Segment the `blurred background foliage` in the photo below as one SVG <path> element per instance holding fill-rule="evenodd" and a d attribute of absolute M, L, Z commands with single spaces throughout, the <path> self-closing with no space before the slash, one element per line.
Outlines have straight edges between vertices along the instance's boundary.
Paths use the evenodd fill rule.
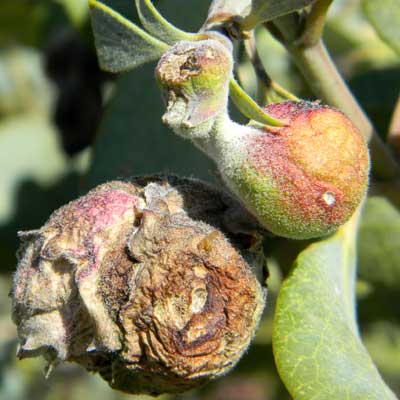
<path fill-rule="evenodd" d="M 164 106 L 153 76 L 154 64 L 114 77 L 98 70 L 87 12 L 87 0 L 2 0 L 0 16 L 0 254 L 2 262 L 0 268 L 0 398 L 10 400 L 58 400 L 81 399 L 115 400 L 133 397 L 113 391 L 100 379 L 73 365 L 60 366 L 46 380 L 43 373 L 44 361 L 37 359 L 19 361 L 15 360 L 16 332 L 10 317 L 10 302 L 7 296 L 16 262 L 15 254 L 18 246 L 16 231 L 41 227 L 53 210 L 90 188 L 106 180 L 163 171 L 217 181 L 213 165 L 191 145 L 176 137 L 161 124 L 160 118 Z M 385 380 L 400 396 L 400 235 L 399 199 L 391 195 L 389 200 L 380 194 L 390 194 L 391 188 L 372 187 L 360 227 L 359 248 L 358 315 L 363 339 Z M 368 7 L 357 0 L 334 0 L 325 33 L 325 40 L 346 80 L 385 139 L 400 89 L 400 62 L 398 53 L 384 42 L 385 34 L 378 35 L 367 19 Z M 274 304 L 282 279 L 298 253 L 307 243 L 274 238 L 265 242 L 270 277 L 268 306 L 256 340 L 233 373 L 202 389 L 175 397 L 181 399 L 244 399 L 290 399 L 276 373 L 272 355 L 271 338 Z M 281 46 L 260 28 L 256 33 L 258 49 L 265 65 L 272 78 L 301 97 L 312 98 L 311 92 Z M 160 0 L 154 3 L 168 19 L 183 29 L 195 31 L 202 25 L 209 3 L 203 0 Z M 256 91 L 255 75 L 242 49 L 237 49 L 237 75 L 248 92 L 255 97 Z M 108 4 L 133 20 L 137 19 L 132 0 L 107 0 Z"/>

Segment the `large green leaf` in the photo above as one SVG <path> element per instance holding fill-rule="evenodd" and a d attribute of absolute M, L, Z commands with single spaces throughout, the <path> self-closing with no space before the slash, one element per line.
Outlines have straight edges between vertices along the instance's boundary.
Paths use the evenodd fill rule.
<path fill-rule="evenodd" d="M 363 6 L 365 14 L 381 38 L 398 53 L 400 53 L 400 0 L 363 0 Z"/>
<path fill-rule="evenodd" d="M 332 236 L 311 245 L 300 254 L 283 284 L 278 298 L 274 326 L 273 341 L 274 353 L 278 370 L 284 383 L 295 400 L 327 399 L 334 400 L 373 400 L 395 399 L 394 395 L 384 383 L 360 339 L 355 316 L 354 296 L 355 284 L 357 215 Z"/>
<path fill-rule="evenodd" d="M 104 4 L 95 0 L 89 0 L 93 30 L 100 67 L 104 70 L 112 72 L 119 72 L 128 70 L 150 61 L 158 59 L 169 47 L 167 44 L 151 36 L 136 25 L 121 15 Z"/>

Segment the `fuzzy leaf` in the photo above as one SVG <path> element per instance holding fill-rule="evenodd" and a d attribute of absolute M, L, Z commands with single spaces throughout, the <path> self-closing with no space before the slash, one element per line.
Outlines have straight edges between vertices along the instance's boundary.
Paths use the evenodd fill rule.
<path fill-rule="evenodd" d="M 400 54 L 400 0 L 383 0 L 379 1 L 375 0 L 363 0 L 363 8 L 365 14 L 382 40 L 386 42 L 393 49 Z"/>
<path fill-rule="evenodd" d="M 261 23 L 295 11 L 303 8 L 315 2 L 315 0 L 252 0 L 251 9 L 250 13 L 246 17 L 243 22 L 243 27 L 246 29 L 252 29 L 257 25 Z"/>
<path fill-rule="evenodd" d="M 251 30 L 257 25 L 261 23 L 295 11 L 304 8 L 317 0 L 237 0 L 233 1 L 229 0 L 214 0 L 211 4 L 206 22 L 204 26 L 207 29 L 211 29 L 215 26 L 233 19 L 237 19 L 244 30 Z"/>
<path fill-rule="evenodd" d="M 283 284 L 278 298 L 274 326 L 273 341 L 274 353 L 279 373 L 294 400 L 326 399 L 333 400 L 373 400 L 396 399 L 394 395 L 385 384 L 360 339 L 356 322 L 354 300 L 355 296 L 356 244 L 357 215 L 339 230 L 333 236 L 310 245 L 299 256 Z"/>
<path fill-rule="evenodd" d="M 195 40 L 200 35 L 182 31 L 171 24 L 159 13 L 150 0 L 135 0 L 136 6 L 140 20 L 144 28 L 152 35 L 171 45 L 181 40 Z"/>
<path fill-rule="evenodd" d="M 158 59 L 169 47 L 166 43 L 154 38 L 115 11 L 103 4 L 94 0 L 89 1 L 93 29 L 99 62 L 102 69 L 114 73 L 128 70 L 150 61 Z"/>

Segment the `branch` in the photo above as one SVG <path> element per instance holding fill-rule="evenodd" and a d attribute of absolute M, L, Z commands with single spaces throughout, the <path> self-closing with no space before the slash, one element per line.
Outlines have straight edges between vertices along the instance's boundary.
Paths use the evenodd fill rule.
<path fill-rule="evenodd" d="M 262 105 L 284 100 L 290 100 L 299 101 L 300 99 L 271 79 L 265 69 L 256 47 L 254 32 L 252 32 L 244 42 L 246 53 L 252 64 L 257 77 L 257 101 Z"/>
<path fill-rule="evenodd" d="M 307 15 L 305 25 L 303 32 L 299 38 L 296 43 L 299 46 L 309 47 L 315 45 L 319 41 L 322 36 L 323 31 L 325 24 L 326 16 L 328 12 L 330 6 L 333 0 L 320 0 L 314 3 L 309 14 Z"/>

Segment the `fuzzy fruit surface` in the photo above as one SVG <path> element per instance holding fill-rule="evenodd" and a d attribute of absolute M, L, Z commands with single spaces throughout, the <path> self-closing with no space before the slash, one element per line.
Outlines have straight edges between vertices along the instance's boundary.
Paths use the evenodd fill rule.
<path fill-rule="evenodd" d="M 231 197 L 199 181 L 174 177 L 153 176 L 138 178 L 131 182 L 114 181 L 100 186 L 56 211 L 41 229 L 20 233 L 22 244 L 12 290 L 13 319 L 17 326 L 20 346 L 17 354 L 19 358 L 43 356 L 51 366 L 65 361 L 78 363 L 90 371 L 99 373 L 113 388 L 135 394 L 156 394 L 180 392 L 205 383 L 225 373 L 234 366 L 249 345 L 260 319 L 265 301 L 265 292 L 253 272 L 253 256 L 243 235 L 230 234 L 225 228 L 225 211 L 234 206 L 246 213 Z"/>
<path fill-rule="evenodd" d="M 314 103 L 289 101 L 270 105 L 265 108 L 266 112 L 275 118 L 288 121 L 287 126 L 271 129 L 256 128 L 235 142 L 242 148 L 236 161 L 230 160 L 224 164 L 230 167 L 221 170 L 230 188 L 238 195 L 249 210 L 256 216 L 260 223 L 276 235 L 297 239 L 305 239 L 322 236 L 332 232 L 349 219 L 365 195 L 368 186 L 369 158 L 367 147 L 359 131 L 343 113 L 335 109 Z"/>

